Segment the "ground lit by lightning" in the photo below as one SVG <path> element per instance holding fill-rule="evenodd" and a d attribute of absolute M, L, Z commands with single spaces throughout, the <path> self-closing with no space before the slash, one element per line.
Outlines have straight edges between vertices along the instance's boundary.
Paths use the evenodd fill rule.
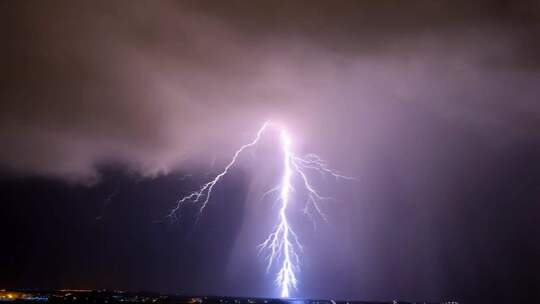
<path fill-rule="evenodd" d="M 298 273 L 300 269 L 301 255 L 303 249 L 298 236 L 293 229 L 287 216 L 288 207 L 291 202 L 291 194 L 294 190 L 292 186 L 292 180 L 298 177 L 308 196 L 308 200 L 304 210 L 305 214 L 312 218 L 311 209 L 324 220 L 328 219 L 318 204 L 323 200 L 327 200 L 332 198 L 321 195 L 309 179 L 309 173 L 314 172 L 319 174 L 331 176 L 338 179 L 353 179 L 350 177 L 342 175 L 331 169 L 327 165 L 320 157 L 314 154 L 309 154 L 303 157 L 296 156 L 293 152 L 291 136 L 286 129 L 279 125 L 271 122 L 265 122 L 258 131 L 254 139 L 237 150 L 231 160 L 220 173 L 196 191 L 181 198 L 175 208 L 171 210 L 169 216 L 175 218 L 183 205 L 187 203 L 200 204 L 199 215 L 204 211 L 212 196 L 214 187 L 226 176 L 231 168 L 237 163 L 243 152 L 253 147 L 259 143 L 265 132 L 270 128 L 274 128 L 279 131 L 282 160 L 282 174 L 278 186 L 267 191 L 265 195 L 276 192 L 280 206 L 276 226 L 259 246 L 260 250 L 265 253 L 267 262 L 267 272 L 277 269 L 275 276 L 275 282 L 279 289 L 281 297 L 289 297 L 292 290 L 298 289 Z"/>

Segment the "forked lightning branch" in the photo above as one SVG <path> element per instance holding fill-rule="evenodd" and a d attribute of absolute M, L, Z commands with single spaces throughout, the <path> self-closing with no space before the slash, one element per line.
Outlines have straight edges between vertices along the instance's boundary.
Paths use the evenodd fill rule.
<path fill-rule="evenodd" d="M 282 158 L 281 164 L 282 170 L 280 181 L 278 186 L 268 190 L 265 195 L 276 192 L 279 205 L 279 211 L 273 231 L 269 232 L 268 237 L 258 246 L 264 254 L 267 262 L 267 273 L 274 272 L 275 282 L 279 289 L 281 297 L 289 297 L 292 291 L 298 289 L 298 278 L 303 250 L 299 237 L 292 227 L 288 217 L 288 210 L 291 203 L 291 194 L 293 190 L 293 179 L 298 179 L 299 183 L 303 186 L 308 198 L 304 210 L 305 214 L 313 218 L 309 210 L 314 210 L 322 219 L 327 220 L 320 206 L 321 201 L 331 199 L 331 197 L 323 196 L 310 181 L 309 174 L 314 173 L 330 176 L 339 179 L 354 179 L 347 176 L 342 175 L 329 168 L 325 162 L 316 154 L 309 154 L 303 157 L 296 156 L 293 152 L 291 136 L 285 128 L 271 122 L 265 122 L 259 130 L 252 141 L 242 146 L 237 150 L 229 163 L 213 179 L 206 183 L 202 187 L 186 196 L 182 197 L 168 215 L 175 218 L 179 211 L 186 203 L 199 204 L 198 217 L 203 213 L 213 194 L 214 187 L 223 179 L 227 177 L 230 169 L 236 165 L 243 152 L 257 145 L 261 140 L 266 131 L 270 128 L 275 128 L 279 131 L 280 139 L 280 146 Z"/>

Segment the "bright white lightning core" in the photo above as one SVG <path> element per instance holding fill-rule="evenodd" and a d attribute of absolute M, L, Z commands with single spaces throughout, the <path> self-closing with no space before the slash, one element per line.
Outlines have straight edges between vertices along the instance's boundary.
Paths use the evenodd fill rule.
<path fill-rule="evenodd" d="M 294 190 L 292 186 L 293 177 L 298 177 L 300 182 L 307 194 L 308 198 L 303 212 L 313 220 L 313 212 L 326 221 L 326 217 L 319 205 L 320 201 L 332 199 L 321 195 L 310 182 L 308 176 L 310 171 L 340 179 L 353 179 L 353 178 L 342 175 L 330 169 L 320 157 L 314 154 L 309 154 L 304 157 L 295 156 L 292 150 L 292 140 L 286 129 L 269 122 L 265 122 L 251 142 L 240 147 L 235 153 L 232 159 L 219 174 L 210 181 L 206 183 L 198 190 L 180 199 L 175 208 L 171 210 L 169 216 L 175 219 L 181 207 L 186 203 L 200 203 L 199 215 L 203 212 L 209 201 L 215 185 L 228 174 L 230 168 L 234 166 L 243 152 L 257 144 L 268 127 L 277 127 L 280 132 L 280 143 L 283 160 L 283 172 L 279 185 L 265 193 L 279 192 L 279 198 L 280 208 L 276 226 L 259 248 L 266 253 L 267 267 L 267 273 L 278 266 L 275 281 L 280 290 L 281 297 L 289 297 L 292 289 L 296 290 L 298 285 L 297 273 L 300 269 L 300 255 L 304 250 L 287 217 L 287 213 L 291 198 L 291 194 Z"/>

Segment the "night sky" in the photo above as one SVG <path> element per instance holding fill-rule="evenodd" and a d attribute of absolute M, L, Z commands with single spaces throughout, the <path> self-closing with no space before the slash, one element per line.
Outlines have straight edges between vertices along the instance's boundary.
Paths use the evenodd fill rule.
<path fill-rule="evenodd" d="M 224 181 L 219 184 L 204 216 L 195 222 L 195 208 L 186 208 L 177 222 L 165 217 L 180 197 L 194 190 L 222 169 L 238 147 L 252 138 L 265 119 L 287 125 L 298 154 L 316 152 L 337 170 L 358 179 L 342 182 L 318 180 L 320 189 L 336 199 L 322 205 L 330 221 L 318 221 L 316 229 L 300 214 L 292 218 L 306 245 L 297 297 L 375 300 L 455 300 L 473 303 L 494 301 L 519 303 L 540 297 L 540 26 L 539 1 L 262 1 L 3 1 L 0 5 L 0 288 L 100 288 L 155 291 L 169 293 L 245 296 L 278 296 L 256 247 L 267 235 L 274 219 L 272 202 L 259 199 L 262 192 L 273 185 L 280 166 L 275 152 L 277 141 L 269 133 L 255 151 L 245 155 Z"/>

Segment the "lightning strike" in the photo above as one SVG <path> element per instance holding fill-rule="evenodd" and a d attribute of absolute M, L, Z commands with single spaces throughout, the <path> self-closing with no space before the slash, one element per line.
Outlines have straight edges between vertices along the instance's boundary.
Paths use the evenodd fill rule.
<path fill-rule="evenodd" d="M 334 199 L 320 194 L 309 180 L 309 172 L 315 172 L 323 176 L 328 176 L 338 179 L 353 179 L 355 178 L 343 175 L 329 168 L 325 162 L 316 154 L 309 154 L 304 157 L 295 156 L 292 149 L 292 140 L 287 130 L 275 124 L 266 121 L 256 134 L 255 138 L 250 142 L 242 146 L 236 151 L 231 160 L 220 173 L 197 190 L 181 198 L 177 203 L 176 207 L 171 210 L 168 216 L 175 220 L 184 203 L 201 204 L 197 216 L 203 212 L 210 200 L 215 185 L 225 178 L 229 171 L 238 161 L 244 151 L 257 145 L 266 130 L 271 126 L 279 129 L 283 171 L 279 185 L 263 193 L 263 198 L 272 193 L 279 192 L 278 200 L 280 204 L 277 222 L 273 230 L 259 246 L 259 250 L 266 253 L 267 273 L 277 267 L 275 282 L 280 291 L 280 296 L 287 299 L 293 290 L 298 290 L 298 279 L 297 275 L 300 269 L 301 259 L 300 255 L 303 251 L 303 247 L 299 240 L 298 235 L 294 232 L 287 216 L 288 207 L 291 203 L 291 195 L 294 191 L 293 184 L 293 178 L 297 177 L 307 195 L 307 200 L 303 212 L 311 218 L 315 226 L 315 220 L 313 214 L 308 210 L 312 209 L 322 220 L 327 221 L 327 217 L 323 212 L 319 204 L 321 201 Z"/>

